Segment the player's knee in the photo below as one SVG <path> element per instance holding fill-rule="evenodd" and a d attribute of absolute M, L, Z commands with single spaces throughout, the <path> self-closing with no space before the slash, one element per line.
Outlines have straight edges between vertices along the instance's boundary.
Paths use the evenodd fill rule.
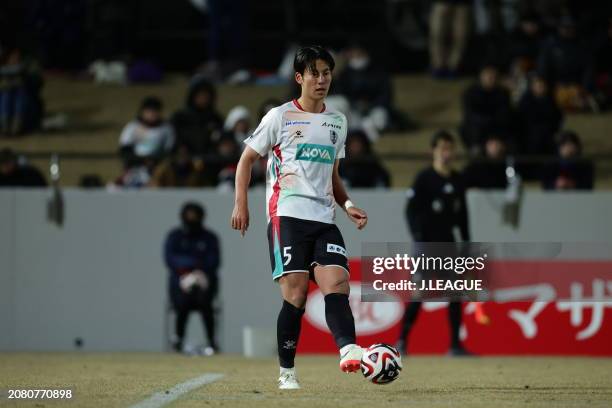
<path fill-rule="evenodd" d="M 329 281 L 322 290 L 325 294 L 336 293 L 349 294 L 350 288 L 349 282 L 347 276 L 338 277 Z"/>
<path fill-rule="evenodd" d="M 294 306 L 300 309 L 304 308 L 307 298 L 307 291 L 300 288 L 295 288 L 286 293 L 285 300 L 290 303 Z"/>

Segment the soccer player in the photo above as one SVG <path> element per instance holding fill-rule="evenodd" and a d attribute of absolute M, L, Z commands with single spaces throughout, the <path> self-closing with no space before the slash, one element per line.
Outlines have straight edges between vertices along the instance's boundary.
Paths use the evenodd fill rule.
<path fill-rule="evenodd" d="M 339 159 L 344 158 L 347 121 L 344 115 L 328 108 L 324 102 L 330 87 L 335 63 L 330 53 L 320 46 L 308 46 L 298 50 L 294 59 L 295 80 L 301 88 L 301 97 L 270 110 L 263 118 L 255 132 L 245 140 L 246 146 L 237 167 L 235 204 L 230 224 L 244 236 L 249 226 L 249 217 L 247 193 L 252 165 L 261 157 L 268 155 L 267 186 L 267 200 L 268 236 L 273 279 L 279 283 L 283 301 L 277 323 L 277 337 L 280 368 L 279 389 L 300 389 L 295 371 L 294 361 L 307 295 L 309 280 L 313 279 L 325 296 L 325 313 L 328 326 L 340 351 L 340 369 L 345 372 L 359 371 L 363 351 L 356 343 L 354 319 L 349 304 L 349 275 L 346 249 L 342 235 L 334 223 L 336 202 L 360 230 L 367 224 L 367 214 L 350 201 L 338 172 Z"/>

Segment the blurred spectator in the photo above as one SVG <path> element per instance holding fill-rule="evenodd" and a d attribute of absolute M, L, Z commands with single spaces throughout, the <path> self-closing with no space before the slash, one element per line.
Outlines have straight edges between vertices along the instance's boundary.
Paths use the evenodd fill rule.
<path fill-rule="evenodd" d="M 0 151 L 0 187 L 43 187 L 47 185 L 47 183 L 44 177 L 39 170 L 32 166 L 25 164 L 19 164 L 17 156 L 11 149 L 5 148 Z"/>
<path fill-rule="evenodd" d="M 136 119 L 132 120 L 124 127 L 119 140 L 121 154 L 126 162 L 133 160 L 143 162 L 152 161 L 156 161 L 162 158 L 170 152 L 175 142 L 175 137 L 173 127 L 163 118 L 162 103 L 157 97 L 147 97 L 142 102 Z"/>
<path fill-rule="evenodd" d="M 462 139 L 466 147 L 473 153 L 481 152 L 486 136 L 494 133 L 506 138 L 510 137 L 511 117 L 511 108 L 509 92 L 499 84 L 497 67 L 490 65 L 486 65 L 480 70 L 479 82 L 470 86 L 464 93 L 462 102 L 463 118 L 460 130 Z"/>
<path fill-rule="evenodd" d="M 588 96 L 586 90 L 590 87 L 587 83 L 588 76 L 589 56 L 588 52 L 577 36 L 575 23 L 572 17 L 565 15 L 559 21 L 556 34 L 547 39 L 542 46 L 538 61 L 538 72 L 550 83 L 555 85 L 554 92 L 556 101 L 562 109 L 568 111 L 584 110 L 588 103 Z"/>
<path fill-rule="evenodd" d="M 594 57 L 589 72 L 591 77 L 592 91 L 595 95 L 600 107 L 607 108 L 612 104 L 612 18 L 609 18 L 607 30 L 598 43 L 596 47 Z"/>
<path fill-rule="evenodd" d="M 531 71 L 535 68 L 542 41 L 542 32 L 538 16 L 534 13 L 530 13 L 522 16 L 516 30 L 510 36 L 510 56 L 511 64 L 519 69 L 525 74 Z"/>
<path fill-rule="evenodd" d="M 594 172 L 593 163 L 589 160 L 581 157 L 582 151 L 582 144 L 577 134 L 572 131 L 562 131 L 559 136 L 558 145 L 558 160 L 551 164 L 544 167 L 542 178 L 542 185 L 545 190 L 592 190 L 594 185 Z"/>
<path fill-rule="evenodd" d="M 174 114 L 171 120 L 176 132 L 178 143 L 187 145 L 190 149 L 192 154 L 196 156 L 204 156 L 213 152 L 214 148 L 214 141 L 219 138 L 219 134 L 223 126 L 223 120 L 216 108 L 216 91 L 215 87 L 201 76 L 196 76 L 191 82 L 185 104 L 185 107 Z"/>
<path fill-rule="evenodd" d="M 540 20 L 536 13 L 527 13 L 521 17 L 517 29 L 508 36 L 507 43 L 507 62 L 510 66 L 510 76 L 512 96 L 514 101 L 518 101 L 528 89 L 528 74 L 536 69 L 536 64 L 542 43 L 542 29 Z"/>
<path fill-rule="evenodd" d="M 208 61 L 202 68 L 201 72 L 212 81 L 219 81 L 225 79 L 233 83 L 238 83 L 246 81 L 250 78 L 249 72 L 243 69 L 247 55 L 245 34 L 247 29 L 246 15 L 248 6 L 244 0 L 207 0 L 207 6 L 210 26 L 208 38 Z"/>
<path fill-rule="evenodd" d="M 241 147 L 232 134 L 224 134 L 217 144 L 217 154 L 216 161 L 214 165 L 217 182 L 217 189 L 224 191 L 233 191 L 235 183 L 235 177 L 238 163 L 241 151 Z M 257 181 L 255 177 L 251 178 L 251 186 Z"/>
<path fill-rule="evenodd" d="M 554 154 L 555 150 L 555 142 L 554 138 L 562 125 L 563 115 L 549 91 L 548 85 L 542 77 L 536 75 L 531 78 L 529 90 L 524 94 L 519 103 L 518 112 L 521 119 L 522 131 L 522 149 L 524 153 L 540 155 Z"/>
<path fill-rule="evenodd" d="M 429 26 L 430 31 L 429 36 L 430 65 L 434 78 L 453 78 L 457 76 L 458 70 L 465 50 L 470 29 L 470 22 L 471 0 L 434 0 L 431 8 Z"/>
<path fill-rule="evenodd" d="M 85 0 L 66 0 L 58 2 L 53 0 L 28 0 L 27 5 L 27 20 L 28 34 L 34 36 L 42 62 L 45 68 L 65 69 L 72 70 L 83 68 L 87 54 L 87 45 L 88 36 L 86 25 L 91 22 L 88 18 L 93 16 L 88 14 L 91 3 L 107 3 L 111 0 L 93 2 Z M 119 0 L 114 0 L 113 3 L 126 3 Z M 102 13 L 91 13 L 97 17 Z M 99 36 L 100 30 L 93 30 L 97 34 Z"/>
<path fill-rule="evenodd" d="M 224 134 L 233 138 L 240 144 L 247 138 L 248 138 L 251 132 L 251 119 L 249 110 L 243 106 L 236 106 L 229 111 L 223 126 Z"/>
<path fill-rule="evenodd" d="M 0 43 L 0 136 L 19 135 L 39 128 L 42 122 L 43 108 L 40 92 L 43 82 L 37 65 L 30 59 L 23 57 L 20 48 L 4 49 Z"/>
<path fill-rule="evenodd" d="M 258 115 L 258 124 L 262 120 L 265 115 L 266 114 L 273 108 L 281 105 L 282 103 L 281 101 L 275 98 L 270 98 L 266 100 L 259 106 Z"/>
<path fill-rule="evenodd" d="M 184 203 L 180 214 L 181 226 L 170 231 L 166 238 L 164 246 L 164 259 L 169 271 L 169 292 L 172 305 L 176 314 L 175 329 L 175 337 L 173 341 L 173 349 L 179 352 L 183 350 L 185 332 L 188 318 L 191 311 L 200 313 L 208 341 L 207 354 L 213 354 L 218 351 L 215 333 L 215 318 L 213 306 L 213 301 L 218 291 L 218 275 L 217 271 L 220 264 L 220 253 L 219 242 L 216 234 L 204 227 L 205 210 L 200 204 L 193 202 Z"/>
<path fill-rule="evenodd" d="M 464 170 L 464 176 L 466 188 L 493 189 L 505 189 L 507 183 L 505 158 L 506 160 L 507 147 L 503 138 L 494 134 L 487 138 L 484 151 L 485 156 L 474 159 L 468 164 Z"/>
<path fill-rule="evenodd" d="M 345 51 L 346 65 L 337 75 L 333 82 L 333 88 L 334 96 L 328 98 L 327 102 L 346 114 L 349 123 L 352 128 L 364 129 L 372 141 L 376 140 L 381 132 L 389 128 L 392 115 L 392 90 L 390 73 L 375 64 L 367 50 L 359 45 L 352 45 Z"/>
<path fill-rule="evenodd" d="M 94 189 L 103 188 L 104 184 L 101 177 L 97 174 L 85 174 L 80 177 L 79 183 L 79 187 L 86 189 Z"/>
<path fill-rule="evenodd" d="M 109 184 L 112 186 L 126 188 L 141 188 L 146 187 L 149 185 L 151 178 L 151 166 L 137 162 L 127 162 L 124 165 L 123 173 L 113 182 Z"/>
<path fill-rule="evenodd" d="M 179 145 L 173 156 L 162 161 L 154 170 L 150 183 L 150 187 L 201 187 L 209 185 L 214 185 L 214 180 L 206 174 L 204 167 L 204 163 L 201 159 L 195 160 L 193 159 L 187 145 Z"/>
<path fill-rule="evenodd" d="M 372 150 L 371 144 L 366 135 L 363 131 L 353 131 L 348 133 L 346 144 L 346 156 L 344 160 L 341 160 L 339 167 L 339 174 L 347 186 L 353 188 L 386 188 L 390 187 L 391 182 L 389 174 Z"/>

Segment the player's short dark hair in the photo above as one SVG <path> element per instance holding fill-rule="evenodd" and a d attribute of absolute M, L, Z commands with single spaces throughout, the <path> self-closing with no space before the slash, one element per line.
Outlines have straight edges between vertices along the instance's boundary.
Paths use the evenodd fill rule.
<path fill-rule="evenodd" d="M 442 141 L 446 141 L 450 143 L 455 143 L 455 140 L 452 134 L 446 130 L 437 130 L 433 135 L 431 139 L 430 144 L 431 148 L 435 148 L 438 144 L 438 143 Z"/>
<path fill-rule="evenodd" d="M 301 47 L 296 53 L 294 60 L 294 71 L 303 75 L 307 69 L 312 72 L 316 72 L 316 61 L 320 59 L 326 62 L 332 72 L 336 64 L 330 52 L 323 47 L 318 45 L 309 46 Z"/>

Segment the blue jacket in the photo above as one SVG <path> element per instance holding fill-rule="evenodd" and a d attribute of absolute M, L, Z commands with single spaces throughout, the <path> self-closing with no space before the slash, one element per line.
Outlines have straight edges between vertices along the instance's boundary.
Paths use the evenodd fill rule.
<path fill-rule="evenodd" d="M 217 271 L 220 264 L 220 250 L 217 235 L 205 228 L 193 235 L 188 234 L 185 230 L 179 227 L 170 231 L 166 239 L 164 246 L 164 260 L 170 272 L 170 282 L 177 285 L 181 274 L 197 269 L 202 269 L 209 279 L 217 281 Z"/>

